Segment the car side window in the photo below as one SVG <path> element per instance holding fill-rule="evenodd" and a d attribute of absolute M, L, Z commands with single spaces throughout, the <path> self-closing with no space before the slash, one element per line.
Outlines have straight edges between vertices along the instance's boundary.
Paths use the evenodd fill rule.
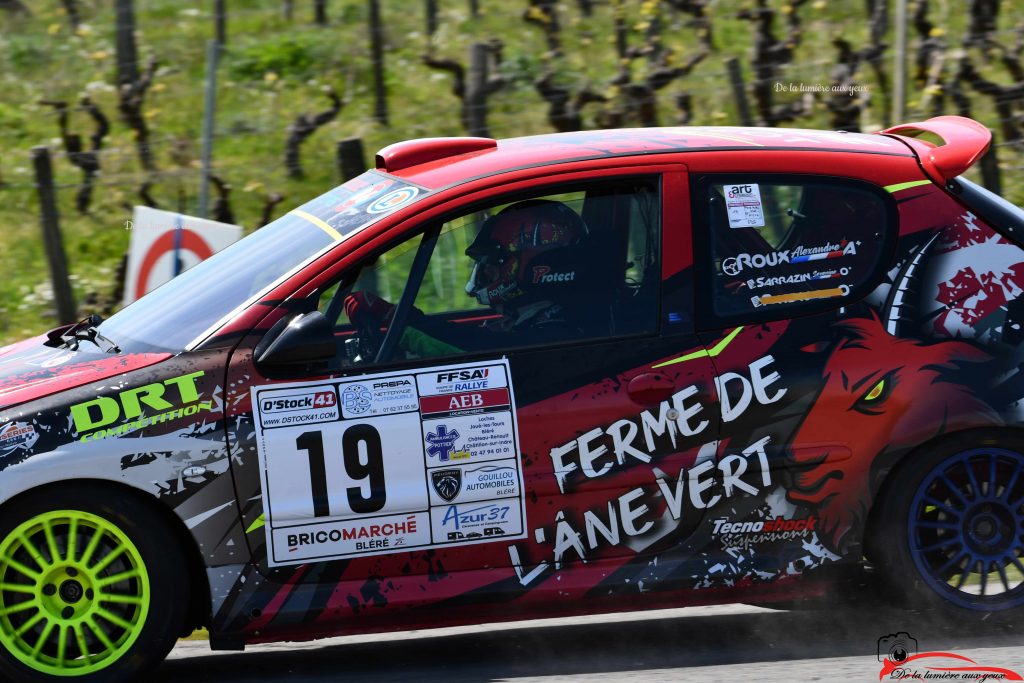
<path fill-rule="evenodd" d="M 321 294 L 319 308 L 334 324 L 339 341 L 349 346 L 346 355 L 353 364 L 462 355 L 656 332 L 658 320 L 660 217 L 660 190 L 657 178 L 632 179 L 562 188 L 535 195 L 519 195 L 472 208 L 429 228 L 424 236 L 406 240 L 363 266 L 353 284 L 331 287 Z M 402 313 L 397 305 L 404 294 L 412 305 Z M 394 352 L 380 359 L 380 348 Z M 386 335 L 395 338 L 384 345 Z"/>
<path fill-rule="evenodd" d="M 695 219 L 698 242 L 703 242 L 703 250 L 710 251 L 710 300 L 702 302 L 711 317 L 721 322 L 751 321 L 798 315 L 839 307 L 865 294 L 876 282 L 888 260 L 896 233 L 895 211 L 886 193 L 865 183 L 837 179 L 797 177 L 778 178 L 764 175 L 730 176 L 705 176 L 697 181 L 695 196 L 699 198 Z"/>

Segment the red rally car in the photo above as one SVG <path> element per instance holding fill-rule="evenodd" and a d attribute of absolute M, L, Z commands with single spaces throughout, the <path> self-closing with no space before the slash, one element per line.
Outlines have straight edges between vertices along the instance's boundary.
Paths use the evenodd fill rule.
<path fill-rule="evenodd" d="M 179 635 L 207 625 L 214 649 L 241 649 L 246 643 L 572 614 L 728 602 L 782 603 L 818 594 L 869 565 L 918 608 L 1020 617 L 1024 603 L 1024 296 L 1024 211 L 961 177 L 991 144 L 988 129 L 966 118 L 940 117 L 871 135 L 786 129 L 678 128 L 581 132 L 497 141 L 482 138 L 418 139 L 381 149 L 374 168 L 264 227 L 104 321 L 92 318 L 1 350 L 0 365 L 0 676 L 15 681 L 128 681 L 162 658 Z"/>

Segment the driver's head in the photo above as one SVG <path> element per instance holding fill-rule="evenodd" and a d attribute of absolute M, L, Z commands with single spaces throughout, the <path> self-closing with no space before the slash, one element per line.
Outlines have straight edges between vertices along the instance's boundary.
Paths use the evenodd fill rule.
<path fill-rule="evenodd" d="M 527 200 L 510 205 L 486 220 L 474 242 L 466 249 L 466 254 L 476 262 L 465 291 L 482 304 L 494 306 L 505 305 L 515 306 L 534 301 L 558 298 L 560 290 L 569 291 L 577 277 L 574 265 L 573 250 L 590 232 L 578 214 L 561 202 L 545 200 Z"/>

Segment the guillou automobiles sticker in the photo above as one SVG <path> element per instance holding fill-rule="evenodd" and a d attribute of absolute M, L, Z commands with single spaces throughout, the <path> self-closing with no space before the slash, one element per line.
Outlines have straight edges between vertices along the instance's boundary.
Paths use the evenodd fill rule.
<path fill-rule="evenodd" d="M 265 508 L 268 561 L 273 566 L 437 547 L 523 538 L 526 532 L 521 463 L 513 395 L 507 360 L 491 362 L 443 366 L 402 373 L 386 373 L 308 383 L 277 384 L 252 388 L 252 395 Z"/>

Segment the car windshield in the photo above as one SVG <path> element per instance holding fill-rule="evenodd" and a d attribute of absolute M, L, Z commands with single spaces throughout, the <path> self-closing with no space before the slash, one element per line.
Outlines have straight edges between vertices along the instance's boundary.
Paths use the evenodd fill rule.
<path fill-rule="evenodd" d="M 250 303 L 289 274 L 337 243 L 349 237 L 394 211 L 424 196 L 424 189 L 372 171 L 368 171 L 290 212 L 195 266 L 118 312 L 100 326 L 100 332 L 128 351 L 181 351 L 241 306 Z"/>

